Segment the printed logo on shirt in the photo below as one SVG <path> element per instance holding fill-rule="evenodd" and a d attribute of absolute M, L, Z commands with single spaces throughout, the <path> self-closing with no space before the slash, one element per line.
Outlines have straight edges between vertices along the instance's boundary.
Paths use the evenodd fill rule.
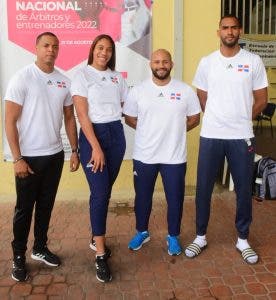
<path fill-rule="evenodd" d="M 161 91 L 158 96 L 159 97 L 164 97 L 163 93 Z"/>
<path fill-rule="evenodd" d="M 245 65 L 239 64 L 238 67 L 238 72 L 249 72 L 249 65 Z"/>
<path fill-rule="evenodd" d="M 101 81 L 106 81 L 106 78 L 104 77 L 102 77 Z"/>
<path fill-rule="evenodd" d="M 60 88 L 66 88 L 66 83 L 63 81 L 57 81 L 56 84 L 57 82 L 57 87 Z"/>
<path fill-rule="evenodd" d="M 170 99 L 173 100 L 181 100 L 181 93 L 171 93 Z"/>
<path fill-rule="evenodd" d="M 53 85 L 52 81 L 50 80 L 48 80 L 47 85 Z"/>
<path fill-rule="evenodd" d="M 118 81 L 118 79 L 115 75 L 114 77 L 110 76 L 111 81 L 116 84 L 120 83 Z"/>
<path fill-rule="evenodd" d="M 228 69 L 232 69 L 233 68 L 232 64 L 230 64 L 225 68 Z"/>

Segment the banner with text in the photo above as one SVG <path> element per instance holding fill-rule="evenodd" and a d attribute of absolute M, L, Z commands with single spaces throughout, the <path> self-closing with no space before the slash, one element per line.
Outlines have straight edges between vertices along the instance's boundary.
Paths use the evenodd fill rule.
<path fill-rule="evenodd" d="M 243 38 L 238 40 L 241 47 L 253 53 L 257 54 L 261 57 L 263 61 L 265 66 L 271 67 L 275 67 L 276 65 L 276 41 L 262 41 L 250 39 Z"/>
<path fill-rule="evenodd" d="M 59 57 L 56 61 L 56 66 L 62 70 L 67 76 L 72 77 L 76 68 L 87 63 L 88 52 L 94 38 L 100 34 L 110 34 L 116 43 L 116 51 L 117 57 L 116 70 L 122 73 L 131 87 L 149 75 L 148 61 L 151 49 L 151 0 L 104 0 L 54 1 L 48 0 L 40 1 L 30 0 L 32 1 L 9 0 L 6 4 L 6 12 L 0 12 L 3 24 L 7 31 L 1 38 L 1 85 L 2 89 L 1 93 L 3 97 L 9 78 L 21 67 L 21 61 L 32 63 L 35 59 L 35 39 L 41 33 L 47 31 L 52 32 L 58 36 L 60 43 Z M 126 158 L 130 158 L 132 150 L 133 131 L 126 127 L 126 133 L 128 144 Z M 4 136 L 4 159 L 11 159 L 9 148 Z M 70 147 L 63 129 L 62 134 L 66 152 L 70 153 Z"/>

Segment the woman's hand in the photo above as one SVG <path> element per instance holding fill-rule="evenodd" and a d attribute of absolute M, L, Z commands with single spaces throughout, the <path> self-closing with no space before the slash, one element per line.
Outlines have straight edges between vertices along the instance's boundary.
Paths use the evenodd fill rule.
<path fill-rule="evenodd" d="M 105 164 L 105 159 L 104 154 L 100 146 L 97 146 L 92 149 L 92 155 L 90 161 L 89 160 L 88 164 L 91 164 L 92 170 L 95 174 L 99 169 L 101 173 Z"/>

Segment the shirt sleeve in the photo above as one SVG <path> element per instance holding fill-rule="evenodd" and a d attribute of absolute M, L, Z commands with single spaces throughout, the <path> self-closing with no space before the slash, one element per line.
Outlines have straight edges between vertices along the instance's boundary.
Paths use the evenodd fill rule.
<path fill-rule="evenodd" d="M 201 112 L 201 109 L 198 97 L 197 96 L 193 89 L 189 87 L 188 105 L 187 110 L 187 116 L 190 116 L 195 115 Z"/>
<path fill-rule="evenodd" d="M 26 87 L 24 78 L 18 74 L 17 74 L 13 76 L 9 82 L 4 99 L 6 101 L 11 101 L 20 105 L 23 106 L 25 97 L 27 92 L 27 87 Z"/>
<path fill-rule="evenodd" d="M 206 91 L 208 90 L 207 69 L 206 58 L 202 58 L 197 68 L 192 84 L 197 88 L 201 90 Z"/>
<path fill-rule="evenodd" d="M 130 89 L 123 107 L 123 112 L 124 114 L 129 116 L 136 117 L 138 116 L 138 102 L 137 104 L 138 99 L 137 94 L 138 96 L 138 92 L 136 87 L 134 87 Z"/>
<path fill-rule="evenodd" d="M 255 63 L 253 69 L 253 90 L 256 90 L 264 88 L 268 86 L 267 74 L 262 60 L 257 54 L 256 56 Z"/>
<path fill-rule="evenodd" d="M 67 83 L 69 87 L 69 88 L 68 92 L 64 101 L 64 106 L 69 106 L 73 104 L 72 97 L 70 91 L 70 85 L 71 83 L 69 79 L 67 79 Z"/>
<path fill-rule="evenodd" d="M 71 94 L 72 98 L 74 96 L 79 96 L 83 97 L 88 98 L 88 90 L 87 81 L 85 77 L 84 70 L 79 70 L 74 76 L 72 81 L 70 89 Z"/>
<path fill-rule="evenodd" d="M 120 82 L 121 80 L 120 85 L 120 95 L 121 99 L 120 100 L 121 102 L 125 102 L 127 98 L 129 89 L 127 83 L 125 79 L 120 75 L 121 79 Z"/>

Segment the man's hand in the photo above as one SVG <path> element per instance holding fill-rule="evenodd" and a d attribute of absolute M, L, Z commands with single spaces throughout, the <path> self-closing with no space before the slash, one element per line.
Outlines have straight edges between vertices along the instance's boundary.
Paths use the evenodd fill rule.
<path fill-rule="evenodd" d="M 79 157 L 77 152 L 75 152 L 71 154 L 70 161 L 70 171 L 73 172 L 77 171 L 79 167 L 80 161 L 79 162 Z"/>
<path fill-rule="evenodd" d="M 27 162 L 23 160 L 25 159 L 21 159 L 15 163 L 14 164 L 14 170 L 15 176 L 19 177 L 20 178 L 24 178 L 28 176 L 30 175 L 28 174 L 34 174 L 34 172 L 27 163 Z"/>

